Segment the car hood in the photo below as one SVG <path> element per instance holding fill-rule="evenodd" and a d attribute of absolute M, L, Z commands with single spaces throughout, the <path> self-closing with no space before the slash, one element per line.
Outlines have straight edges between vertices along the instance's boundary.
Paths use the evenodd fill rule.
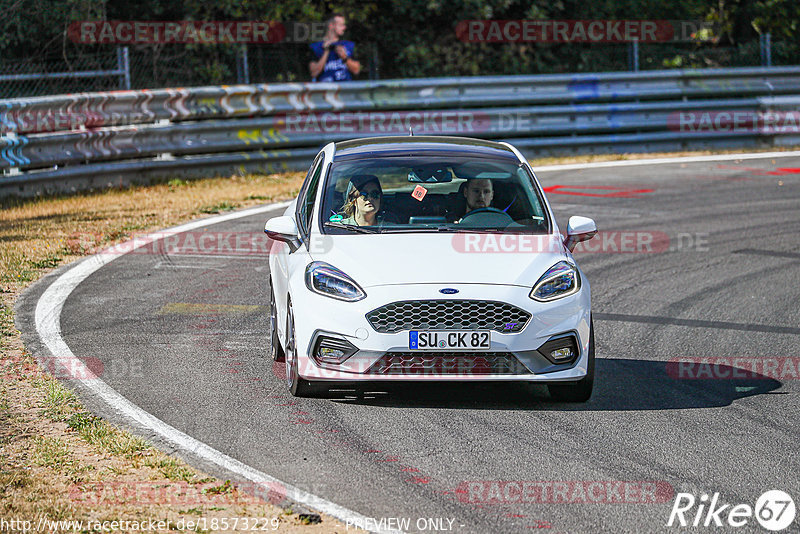
<path fill-rule="evenodd" d="M 345 272 L 364 288 L 383 285 L 432 283 L 431 284 L 463 284 L 476 283 L 532 287 L 545 271 L 559 261 L 569 259 L 559 236 L 539 235 L 478 233 L 437 233 L 433 234 L 381 234 L 329 235 L 321 236 L 321 246 L 312 244 L 310 252 L 313 259 L 326 262 Z"/>

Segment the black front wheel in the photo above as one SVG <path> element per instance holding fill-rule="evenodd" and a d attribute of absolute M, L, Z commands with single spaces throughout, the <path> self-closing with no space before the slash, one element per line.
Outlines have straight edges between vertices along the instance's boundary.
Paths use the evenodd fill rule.
<path fill-rule="evenodd" d="M 587 376 L 576 382 L 569 382 L 548 384 L 548 389 L 551 396 L 554 400 L 565 402 L 585 402 L 589 400 L 592 394 L 593 389 L 595 366 L 595 348 L 593 322 L 590 321 L 590 335 L 588 353 Z"/>
<path fill-rule="evenodd" d="M 277 313 L 275 301 L 274 291 L 270 282 L 270 307 L 269 316 L 270 338 L 270 344 L 269 353 L 272 359 L 277 362 L 283 362 L 285 359 L 285 354 L 278 337 L 277 324 Z"/>
<path fill-rule="evenodd" d="M 297 397 L 306 397 L 313 396 L 318 390 L 317 384 L 303 379 L 299 376 L 298 359 L 294 322 L 294 317 L 291 302 L 288 305 L 285 355 L 286 377 L 288 387 L 291 394 Z"/>

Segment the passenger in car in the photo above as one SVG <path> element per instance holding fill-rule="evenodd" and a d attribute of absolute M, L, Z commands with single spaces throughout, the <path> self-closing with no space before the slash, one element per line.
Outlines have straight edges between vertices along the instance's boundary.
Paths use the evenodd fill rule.
<path fill-rule="evenodd" d="M 345 203 L 341 209 L 345 217 L 341 223 L 362 226 L 371 226 L 388 222 L 395 222 L 391 216 L 381 211 L 383 194 L 379 179 L 375 175 L 355 175 L 350 179 L 345 196 Z"/>

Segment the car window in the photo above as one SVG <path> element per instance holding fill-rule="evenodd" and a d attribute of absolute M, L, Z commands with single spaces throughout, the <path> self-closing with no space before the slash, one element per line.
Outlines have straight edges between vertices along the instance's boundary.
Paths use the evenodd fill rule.
<path fill-rule="evenodd" d="M 408 157 L 384 156 L 356 160 L 334 161 L 325 182 L 321 213 L 326 233 L 340 233 L 349 229 L 342 226 L 374 226 L 382 232 L 497 230 L 531 233 L 548 233 L 550 227 L 544 204 L 529 172 L 524 165 L 509 159 L 495 159 L 482 157 L 449 159 L 445 157 Z"/>
<path fill-rule="evenodd" d="M 310 231 L 310 226 L 311 220 L 314 210 L 314 205 L 324 161 L 324 156 L 320 155 L 311 169 L 301 192 L 298 209 L 298 221 L 301 233 L 306 239 Z"/>

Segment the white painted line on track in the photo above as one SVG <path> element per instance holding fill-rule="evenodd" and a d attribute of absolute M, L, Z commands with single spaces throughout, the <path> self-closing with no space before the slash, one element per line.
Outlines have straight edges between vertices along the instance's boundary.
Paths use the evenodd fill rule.
<path fill-rule="evenodd" d="M 554 165 L 533 166 L 535 172 L 541 172 L 565 170 L 575 170 L 595 168 L 617 167 L 668 164 L 693 163 L 715 161 L 746 160 L 791 157 L 800 157 L 800 151 L 786 151 L 782 152 L 747 153 L 676 157 L 672 158 L 657 158 L 633 160 L 626 160 Z"/>
<path fill-rule="evenodd" d="M 167 424 L 131 402 L 98 378 L 81 382 L 83 386 L 121 415 L 154 432 L 171 445 L 212 463 L 253 483 L 278 485 L 285 488 L 287 498 L 343 521 L 350 521 L 362 525 L 367 524 L 367 517 L 281 481 L 249 466 L 211 447 Z M 91 372 L 72 352 L 61 335 L 60 317 L 65 301 L 76 287 L 94 272 L 123 255 L 102 253 L 81 261 L 61 275 L 48 287 L 38 300 L 35 312 L 36 330 L 44 345 L 58 363 L 79 376 L 94 376 Z M 288 206 L 289 201 L 203 219 L 158 232 L 148 240 L 148 236 L 137 237 L 131 250 L 168 236 L 206 226 L 270 211 Z M 375 532 L 395 533 L 398 531 L 384 530 Z"/>

